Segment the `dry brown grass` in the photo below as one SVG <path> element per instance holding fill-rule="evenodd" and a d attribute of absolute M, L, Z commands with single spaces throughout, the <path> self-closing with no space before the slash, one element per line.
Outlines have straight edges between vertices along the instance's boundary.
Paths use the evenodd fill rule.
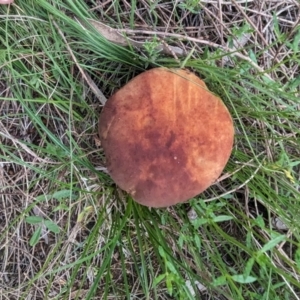
<path fill-rule="evenodd" d="M 100 249 L 113 239 L 114 217 L 123 215 L 124 207 L 120 198 L 125 197 L 122 192 L 114 189 L 107 175 L 93 172 L 103 170 L 103 159 L 97 134 L 97 118 L 101 105 L 87 81 L 97 80 L 95 74 L 102 79 L 101 89 L 107 97 L 138 70 L 133 68 L 125 75 L 126 69 L 116 63 L 115 74 L 120 70 L 123 75 L 115 76 L 114 72 L 97 71 L 89 78 L 84 78 L 83 73 L 70 67 L 70 75 L 82 82 L 81 96 L 85 99 L 86 105 L 81 105 L 75 91 L 67 92 L 76 105 L 72 107 L 75 112 L 70 119 L 69 107 L 64 108 L 56 103 L 41 103 L 33 113 L 40 115 L 42 124 L 32 122 L 32 116 L 28 116 L 29 102 L 19 102 L 13 92 L 11 75 L 5 67 L 6 61 L 1 57 L 0 84 L 0 156 L 0 299 L 85 299 L 97 275 L 96 268 L 100 269 L 108 254 L 112 256 L 109 279 L 107 274 L 100 280 L 98 289 L 93 299 L 125 299 L 125 283 L 122 274 L 122 262 L 120 256 L 127 252 L 140 250 L 134 222 L 130 220 L 128 225 L 133 236 L 132 245 L 124 248 L 122 253 L 118 247 L 111 253 L 104 251 L 92 256 L 80 265 L 71 265 L 85 254 L 92 254 L 82 245 L 86 242 L 93 244 L 88 238 L 94 228 L 98 235 L 93 249 Z M 200 59 L 207 51 L 219 58 L 215 60 L 217 65 L 226 68 L 240 67 L 234 58 L 251 63 L 258 72 L 267 71 L 269 80 L 285 84 L 300 77 L 300 65 L 294 60 L 290 60 L 291 50 L 287 42 L 292 43 L 300 23 L 300 3 L 295 0 L 238 0 L 226 1 L 202 0 L 194 8 L 195 12 L 181 8 L 184 1 L 138 1 L 133 15 L 131 1 L 118 1 L 119 12 L 112 1 L 95 1 L 96 4 L 85 0 L 97 20 L 119 30 L 131 39 L 141 42 L 151 41 L 155 35 L 169 46 L 177 46 L 192 59 Z M 43 226 L 42 237 L 35 247 L 28 245 L 36 226 L 24 220 L 28 214 L 49 218 L 61 228 L 62 234 L 58 235 L 51 233 Z M 274 257 L 274 264 L 283 268 L 297 281 L 300 275 L 291 265 L 295 264 L 295 243 L 285 247 L 285 242 L 280 245 L 278 255 Z M 34 57 L 25 58 L 27 67 L 41 71 L 48 86 L 54 86 L 53 91 L 44 87 L 44 95 L 51 96 L 60 85 L 59 79 L 52 79 L 55 70 L 48 71 L 46 56 L 36 63 Z M 140 284 L 133 257 L 128 255 L 126 261 L 130 290 L 135 299 L 145 299 Z M 226 288 L 223 294 L 208 289 L 203 292 L 197 291 L 199 299 L 231 299 Z M 155 256 L 155 249 L 145 248 L 145 257 L 154 261 L 149 265 L 154 268 L 149 282 L 162 271 Z M 63 199 L 50 198 L 45 201 L 37 201 L 39 195 L 52 195 L 55 190 L 68 190 L 71 185 L 73 198 L 69 195 Z M 253 202 L 246 213 L 249 218 L 265 212 L 265 206 L 261 212 Z M 274 160 L 271 141 L 265 140 L 265 150 L 270 160 Z M 165 287 L 157 290 L 156 299 L 175 299 L 167 295 Z M 242 193 L 239 199 L 248 199 L 250 191 L 242 186 L 232 192 Z M 230 227 L 230 221 L 224 229 L 229 235 L 242 234 L 236 227 Z M 249 118 L 249 128 L 257 127 L 266 131 L 264 124 Z M 283 125 L 281 134 L 287 138 L 299 138 L 295 132 L 289 132 Z M 22 8 L 15 8 L 10 19 L 22 19 Z M 278 20 L 278 29 L 285 37 L 280 41 L 274 25 L 274 14 Z M 49 139 L 53 135 L 64 147 L 48 148 L 55 143 Z M 206 271 L 201 270 L 198 274 L 209 281 L 212 270 Z M 291 287 L 290 298 L 300 299 L 300 292 Z M 218 186 L 223 194 L 230 190 L 225 181 Z M 40 96 L 23 92 L 24 99 L 36 99 Z M 220 252 L 226 256 L 231 250 L 220 249 L 227 246 L 219 242 Z M 248 30 L 237 36 L 237 28 L 242 28 L 246 23 Z M 189 251 L 184 249 L 179 255 L 186 254 L 185 260 L 191 259 Z M 106 292 L 106 280 L 112 280 L 113 286 Z M 299 155 L 299 149 L 294 148 L 290 142 L 290 152 Z M 290 228 L 287 234 L 291 239 L 297 240 Z M 169 209 L 176 219 L 181 219 L 175 210 Z M 5 18 L 0 16 L 0 27 L 5 25 Z M 232 52 L 232 56 L 221 56 L 223 52 Z M 102 215 L 98 214 L 99 207 L 105 207 Z M 50 133 L 41 130 L 43 123 Z M 83 221 L 78 221 L 79 214 L 84 216 Z M 215 194 L 207 194 L 208 198 L 215 198 Z M 231 268 L 232 256 L 227 264 Z M 208 242 L 213 238 L 203 236 Z M 261 234 L 270 237 L 262 229 Z M 150 292 L 148 300 L 155 296 Z M 136 50 L 146 55 L 145 50 Z M 2 14 L 6 8 L 1 8 Z"/>

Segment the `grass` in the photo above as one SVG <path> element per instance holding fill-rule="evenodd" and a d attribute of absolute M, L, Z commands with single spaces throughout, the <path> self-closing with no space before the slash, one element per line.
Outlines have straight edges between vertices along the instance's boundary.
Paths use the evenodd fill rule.
<path fill-rule="evenodd" d="M 300 299 L 300 270 L 299 226 L 300 201 L 299 74 L 300 52 L 299 4 L 295 1 L 199 1 L 188 1 L 184 3 L 156 1 L 53 1 L 17 1 L 11 6 L 0 6 L 0 265 L 0 299 L 274 299 Z M 233 152 L 221 178 L 211 188 L 187 203 L 164 209 L 155 210 L 140 206 L 116 186 L 105 172 L 104 157 L 97 135 L 97 124 L 102 101 L 140 72 L 157 66 L 190 68 L 204 79 L 210 89 L 221 96 L 233 116 L 236 132 Z M 142 46 L 124 47 L 106 39 L 90 23 L 90 18 L 121 30 L 131 39 L 141 42 Z M 160 42 L 181 49 L 182 55 L 172 55 L 156 50 Z"/>

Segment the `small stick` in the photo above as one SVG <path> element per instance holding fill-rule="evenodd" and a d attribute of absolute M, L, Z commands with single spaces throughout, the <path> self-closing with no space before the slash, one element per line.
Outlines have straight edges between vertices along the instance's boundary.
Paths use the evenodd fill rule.
<path fill-rule="evenodd" d="M 218 196 L 203 200 L 203 202 L 208 202 L 219 199 L 220 198 L 232 193 L 240 189 L 249 183 L 255 176 L 259 170 L 261 168 L 262 164 L 259 164 L 259 166 L 257 168 L 249 178 L 243 183 L 239 186 Z"/>

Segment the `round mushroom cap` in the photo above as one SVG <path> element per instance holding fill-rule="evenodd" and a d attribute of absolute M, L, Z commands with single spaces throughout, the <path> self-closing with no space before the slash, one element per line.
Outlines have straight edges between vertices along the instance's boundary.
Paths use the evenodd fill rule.
<path fill-rule="evenodd" d="M 194 74 L 186 70 L 176 69 L 155 68 L 138 75 L 108 99 L 100 116 L 99 123 L 99 133 L 101 142 L 106 158 L 108 172 L 118 186 L 129 193 L 140 204 L 151 207 L 165 207 L 186 201 L 202 192 L 215 182 L 224 168 L 231 154 L 234 136 L 233 122 L 229 112 L 221 99 L 210 92 L 204 83 Z"/>

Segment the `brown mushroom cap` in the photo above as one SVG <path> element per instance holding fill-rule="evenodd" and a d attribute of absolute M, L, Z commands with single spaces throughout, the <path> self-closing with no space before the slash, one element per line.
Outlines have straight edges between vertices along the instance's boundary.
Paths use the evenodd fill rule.
<path fill-rule="evenodd" d="M 99 119 L 99 132 L 101 141 L 107 160 L 107 168 L 112 178 L 119 187 L 131 194 L 134 199 L 141 204 L 151 207 L 165 207 L 186 201 L 205 190 L 219 177 L 229 158 L 232 150 L 234 134 L 232 118 L 222 100 L 210 92 L 204 83 L 194 74 L 186 70 L 155 68 L 138 75 L 112 96 L 105 105 Z"/>

